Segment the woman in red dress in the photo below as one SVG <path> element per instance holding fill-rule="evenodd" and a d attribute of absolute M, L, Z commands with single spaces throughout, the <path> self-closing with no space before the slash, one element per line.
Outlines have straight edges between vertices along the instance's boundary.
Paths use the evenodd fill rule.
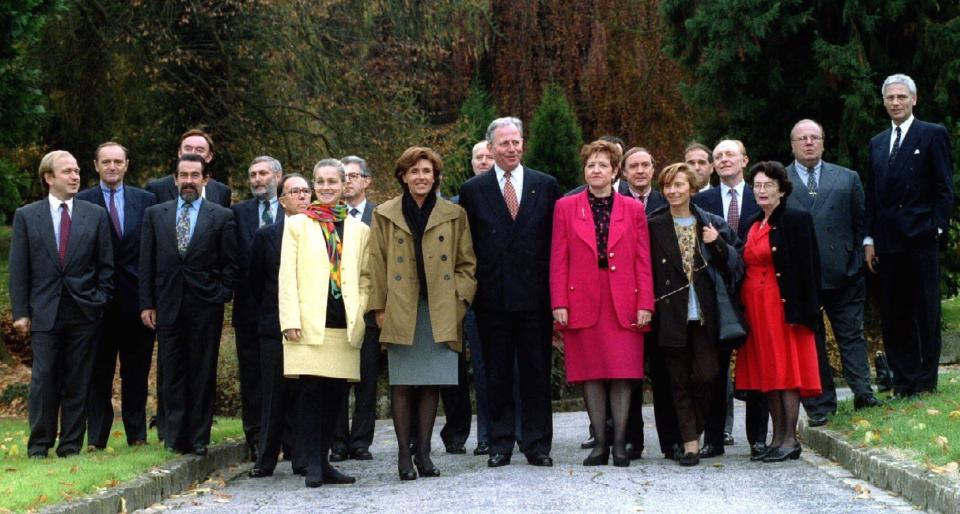
<path fill-rule="evenodd" d="M 559 200 L 555 205 L 550 268 L 551 303 L 556 327 L 563 331 L 568 383 L 583 383 L 585 400 L 592 427 L 605 426 L 608 393 L 614 427 L 613 456 L 614 466 L 630 466 L 625 444 L 632 381 L 643 378 L 643 332 L 649 331 L 654 306 L 648 231 L 643 205 L 631 198 L 616 193 L 611 184 L 618 173 L 621 153 L 617 145 L 599 139 L 581 149 L 587 188 L 582 192 Z M 611 450 L 603 428 L 595 431 L 596 445 L 584 462 L 585 466 L 607 464 Z"/>
<path fill-rule="evenodd" d="M 801 397 L 818 396 L 821 392 L 815 337 L 821 321 L 819 294 L 820 275 L 818 254 L 812 218 L 807 211 L 787 207 L 785 200 L 793 189 L 782 163 L 767 160 L 751 167 L 750 174 L 755 198 L 762 212 L 747 222 L 751 226 L 743 252 L 746 275 L 740 292 L 750 330 L 747 341 L 738 351 L 736 366 L 736 387 L 740 390 L 758 390 L 767 394 L 770 413 L 773 421 L 773 437 L 766 452 L 750 458 L 770 463 L 799 458 L 801 447 L 795 437 Z"/>

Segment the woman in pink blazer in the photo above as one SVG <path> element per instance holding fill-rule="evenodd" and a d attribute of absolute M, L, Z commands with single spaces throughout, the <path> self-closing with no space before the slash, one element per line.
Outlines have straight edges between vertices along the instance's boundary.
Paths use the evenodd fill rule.
<path fill-rule="evenodd" d="M 614 427 L 613 456 L 614 466 L 629 466 L 625 440 L 632 381 L 643 378 L 643 333 L 649 331 L 654 303 L 647 223 L 643 205 L 632 198 L 616 193 L 612 185 L 619 172 L 621 153 L 617 145 L 601 140 L 583 146 L 581 152 L 587 189 L 559 200 L 555 205 L 550 270 L 551 300 L 555 325 L 563 332 L 567 379 L 570 383 L 583 383 L 584 397 L 591 423 L 595 427 L 605 426 L 608 389 Z M 596 445 L 584 462 L 585 466 L 608 464 L 610 449 L 605 430 L 595 430 Z"/>

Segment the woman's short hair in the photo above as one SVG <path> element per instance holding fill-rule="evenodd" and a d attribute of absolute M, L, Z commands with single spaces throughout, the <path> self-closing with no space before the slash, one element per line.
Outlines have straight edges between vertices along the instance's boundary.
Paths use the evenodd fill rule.
<path fill-rule="evenodd" d="M 667 185 L 671 183 L 680 175 L 684 176 L 690 186 L 691 196 L 700 190 L 700 179 L 693 167 L 683 162 L 678 162 L 667 166 L 659 173 L 658 182 L 660 186 L 661 194 Z"/>
<path fill-rule="evenodd" d="M 756 173 L 763 173 L 769 178 L 777 182 L 779 191 L 783 193 L 783 199 L 787 198 L 793 191 L 793 186 L 783 165 L 777 161 L 761 161 L 752 166 L 749 170 L 749 182 L 752 188 Z"/>
<path fill-rule="evenodd" d="M 434 182 L 430 192 L 435 193 L 440 185 L 442 174 L 442 160 L 438 154 L 430 148 L 413 146 L 405 150 L 396 162 L 395 169 L 395 177 L 403 190 L 408 192 L 408 186 L 403 182 L 403 177 L 408 170 L 416 165 L 421 159 L 425 159 L 432 163 L 433 168 Z"/>
<path fill-rule="evenodd" d="M 614 143 L 603 139 L 599 139 L 588 144 L 582 146 L 580 152 L 580 157 L 584 166 L 591 156 L 598 153 L 606 153 L 614 170 L 619 170 L 622 153 L 619 147 Z M 613 177 L 616 178 L 616 173 Z"/>

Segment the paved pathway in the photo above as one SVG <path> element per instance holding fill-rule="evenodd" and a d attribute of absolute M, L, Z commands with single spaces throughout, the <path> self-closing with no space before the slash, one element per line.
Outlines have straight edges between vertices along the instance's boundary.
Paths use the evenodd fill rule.
<path fill-rule="evenodd" d="M 554 414 L 554 468 L 538 468 L 527 465 L 521 453 L 515 453 L 512 466 L 487 469 L 485 457 L 474 457 L 471 452 L 475 441 L 471 438 L 467 455 L 450 455 L 434 450 L 434 462 L 442 471 L 442 477 L 403 482 L 398 481 L 395 455 L 397 442 L 388 421 L 378 422 L 373 448 L 374 461 L 346 461 L 339 468 L 359 478 L 355 485 L 305 489 L 302 478 L 292 475 L 288 463 L 281 463 L 273 477 L 253 480 L 240 473 L 236 481 L 202 484 L 196 492 L 170 499 L 148 511 L 247 513 L 252 512 L 380 512 L 422 514 L 436 512 L 493 512 L 714 513 L 862 513 L 915 511 L 909 503 L 852 477 L 847 471 L 805 449 L 801 460 L 775 464 L 750 463 L 742 425 L 744 404 L 737 402 L 735 434 L 737 445 L 727 448 L 727 456 L 702 461 L 699 467 L 684 468 L 659 456 L 651 409 L 645 406 L 647 449 L 642 459 L 627 468 L 601 467 L 587 468 L 580 465 L 587 452 L 578 448 L 586 432 L 587 416 L 583 412 Z M 433 447 L 441 446 L 438 420 Z M 245 472 L 248 465 L 232 473 Z"/>

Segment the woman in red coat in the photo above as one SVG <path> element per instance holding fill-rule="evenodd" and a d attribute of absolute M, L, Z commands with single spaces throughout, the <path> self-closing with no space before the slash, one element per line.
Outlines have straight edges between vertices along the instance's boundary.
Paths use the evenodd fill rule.
<path fill-rule="evenodd" d="M 595 427 L 604 427 L 609 393 L 614 429 L 613 453 L 615 466 L 629 466 L 625 440 L 632 381 L 643 378 L 643 333 L 649 331 L 654 302 L 647 223 L 643 205 L 633 199 L 616 193 L 611 184 L 618 173 L 621 153 L 617 145 L 599 139 L 581 149 L 587 190 L 560 200 L 555 205 L 550 268 L 551 301 L 555 325 L 563 331 L 568 383 L 583 383 L 584 397 L 591 423 Z M 596 430 L 596 445 L 584 462 L 584 466 L 608 464 L 610 451 L 605 430 Z"/>

